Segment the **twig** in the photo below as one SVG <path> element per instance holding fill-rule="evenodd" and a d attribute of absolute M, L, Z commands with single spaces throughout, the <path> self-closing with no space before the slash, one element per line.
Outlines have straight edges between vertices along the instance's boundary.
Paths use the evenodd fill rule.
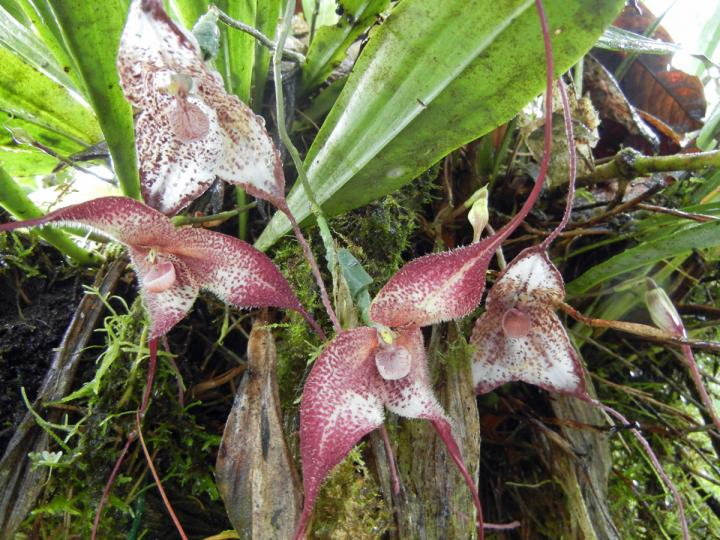
<path fill-rule="evenodd" d="M 708 152 L 662 156 L 646 156 L 631 148 L 626 148 L 617 153 L 611 162 L 597 167 L 591 174 L 578 178 L 578 185 L 588 185 L 604 182 L 615 179 L 623 179 L 628 180 L 654 173 L 678 171 L 697 171 L 712 167 L 720 167 L 720 150 Z"/>
<path fill-rule="evenodd" d="M 290 0 L 286 4 L 280 32 L 276 42 L 273 57 L 273 70 L 275 89 L 277 126 L 280 138 L 289 153 L 294 164 L 313 213 L 322 232 L 323 226 L 328 234 L 329 228 L 322 212 L 315 198 L 297 148 L 293 144 L 287 131 L 284 106 L 284 96 L 282 84 L 281 58 L 278 52 L 283 48 L 289 32 L 295 5 L 294 1 Z M 311 267 L 319 288 L 322 302 L 334 327 L 335 333 L 340 333 L 342 329 L 329 297 L 318 266 L 311 249 L 289 207 L 285 204 L 280 210 L 284 212 L 288 218 L 295 234 Z M 326 246 L 326 250 L 333 250 L 332 246 Z"/>
<path fill-rule="evenodd" d="M 230 27 L 246 33 L 253 37 L 264 46 L 271 50 L 276 50 L 276 43 L 261 32 L 253 27 L 242 22 L 232 18 L 221 10 L 216 5 L 212 4 L 209 7 L 209 11 L 217 15 L 218 19 L 226 25 Z M 306 60 L 304 55 L 295 51 L 287 50 L 282 50 L 282 55 L 285 59 L 292 60 L 300 64 L 304 64 Z"/>
<path fill-rule="evenodd" d="M 246 205 L 238 207 L 232 210 L 226 211 L 211 215 L 193 216 L 176 216 L 170 219 L 175 226 L 189 225 L 202 224 L 216 221 L 223 222 L 242 213 L 257 207 L 257 202 L 253 202 Z"/>
<path fill-rule="evenodd" d="M 696 340 L 685 337 L 680 337 L 651 326 L 643 324 L 620 321 L 614 321 L 587 317 L 565 302 L 560 302 L 557 307 L 575 319 L 589 326 L 603 328 L 611 329 L 645 338 L 654 341 L 670 344 L 679 347 L 688 346 L 692 348 L 709 350 L 714 351 L 720 351 L 720 343 Z"/>
<path fill-rule="evenodd" d="M 638 209 L 649 211 L 657 213 L 661 213 L 700 222 L 720 221 L 720 218 L 710 215 L 687 212 L 681 210 L 668 208 L 649 204 L 642 203 L 637 205 Z"/>

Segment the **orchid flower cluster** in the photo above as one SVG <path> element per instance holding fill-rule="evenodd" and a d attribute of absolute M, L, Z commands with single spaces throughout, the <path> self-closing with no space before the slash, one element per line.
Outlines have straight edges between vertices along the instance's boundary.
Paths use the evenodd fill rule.
<path fill-rule="evenodd" d="M 0 225 L 0 231 L 39 225 L 78 225 L 105 235 L 125 245 L 138 277 L 142 298 L 151 318 L 151 339 L 164 335 L 188 313 L 201 289 L 211 292 L 229 304 L 244 308 L 270 306 L 298 311 L 322 335 L 322 331 L 301 306 L 284 277 L 267 256 L 241 240 L 205 229 L 174 226 L 170 218 L 207 190 L 217 177 L 272 203 L 295 223 L 285 201 L 282 163 L 261 118 L 223 88 L 221 76 L 206 65 L 194 36 L 169 19 L 161 0 L 133 0 L 121 42 L 117 65 L 125 96 L 137 108 L 136 141 L 144 203 L 122 197 L 107 197 L 57 210 L 39 219 Z M 304 536 L 321 484 L 362 437 L 383 425 L 385 409 L 404 417 L 427 419 L 437 431 L 469 487 L 478 513 L 478 536 L 483 537 L 482 511 L 477 488 L 464 463 L 449 420 L 431 389 L 421 327 L 468 316 L 481 302 L 489 262 L 502 244 L 526 217 L 541 191 L 549 164 L 552 114 L 546 114 L 544 157 L 532 191 L 522 208 L 500 232 L 482 240 L 478 231 L 472 244 L 444 253 L 434 253 L 411 261 L 386 283 L 369 307 L 370 325 L 342 331 L 324 347 L 308 376 L 301 401 L 300 436 L 305 502 L 295 538 Z M 526 249 L 503 271 L 488 294 L 485 313 L 476 321 L 471 341 L 475 348 L 472 372 L 477 393 L 485 393 L 507 382 L 520 380 L 589 401 L 581 363 L 554 309 L 565 295 L 562 277 L 548 257 L 547 248 L 567 222 L 572 203 L 572 190 L 562 223 L 541 246 Z M 538 1 L 548 64 L 547 112 L 552 108 L 552 57 L 544 14 Z M 574 150 L 566 98 L 561 84 L 571 158 L 571 188 L 574 177 Z"/>

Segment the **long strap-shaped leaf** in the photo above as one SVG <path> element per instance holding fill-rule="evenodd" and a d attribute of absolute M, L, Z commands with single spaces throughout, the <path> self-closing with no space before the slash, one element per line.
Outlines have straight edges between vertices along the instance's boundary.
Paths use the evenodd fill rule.
<path fill-rule="evenodd" d="M 537 24 L 532 0 L 447 0 L 443 2 L 406 0 L 397 5 L 392 14 L 371 36 L 346 85 L 311 148 L 305 161 L 312 188 L 327 214 L 336 214 L 367 203 L 402 186 L 454 149 L 490 131 L 510 118 L 542 91 L 545 77 L 543 44 L 536 31 Z M 557 73 L 566 70 L 592 46 L 625 3 L 621 0 L 548 0 L 546 4 L 556 56 Z M 268 247 L 290 229 L 287 220 L 278 214 L 273 219 L 257 243 L 262 250 Z M 292 212 L 302 221 L 309 217 L 309 204 L 301 190 L 295 188 L 288 198 Z"/>
<path fill-rule="evenodd" d="M 132 110 L 121 91 L 116 66 L 116 58 L 120 37 L 127 13 L 128 3 L 123 0 L 108 0 L 101 2 L 69 0 L 48 0 L 62 29 L 65 41 L 79 68 L 92 104 L 106 139 L 123 193 L 139 200 L 140 193 L 135 150 Z"/>

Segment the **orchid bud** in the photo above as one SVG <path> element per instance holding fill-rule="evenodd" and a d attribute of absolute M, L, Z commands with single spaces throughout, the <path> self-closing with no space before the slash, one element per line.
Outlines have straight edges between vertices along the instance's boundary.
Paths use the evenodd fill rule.
<path fill-rule="evenodd" d="M 488 200 L 488 190 L 486 185 L 480 189 L 476 191 L 466 203 L 466 206 L 472 204 L 468 215 L 468 219 L 474 229 L 473 244 L 479 241 L 483 231 L 489 221 Z"/>
<path fill-rule="evenodd" d="M 28 145 L 33 146 L 34 141 L 30 134 L 24 129 L 20 127 L 15 127 L 5 126 L 6 130 L 9 131 L 12 138 L 15 143 L 19 145 Z"/>
<path fill-rule="evenodd" d="M 648 289 L 645 295 L 645 301 L 653 323 L 659 328 L 676 335 L 686 335 L 685 327 L 674 305 L 664 290 L 657 285 L 652 279 L 648 279 Z"/>

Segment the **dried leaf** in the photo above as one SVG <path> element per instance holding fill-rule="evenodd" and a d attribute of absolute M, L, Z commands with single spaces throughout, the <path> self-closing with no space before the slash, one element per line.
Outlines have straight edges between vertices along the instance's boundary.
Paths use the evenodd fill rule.
<path fill-rule="evenodd" d="M 274 340 L 264 321 L 255 321 L 248 343 L 248 369 L 238 390 L 226 424 L 215 469 L 217 484 L 231 522 L 242 538 L 273 539 L 285 539 L 291 537 L 301 510 L 300 482 L 284 436 L 276 376 L 277 359 Z"/>

